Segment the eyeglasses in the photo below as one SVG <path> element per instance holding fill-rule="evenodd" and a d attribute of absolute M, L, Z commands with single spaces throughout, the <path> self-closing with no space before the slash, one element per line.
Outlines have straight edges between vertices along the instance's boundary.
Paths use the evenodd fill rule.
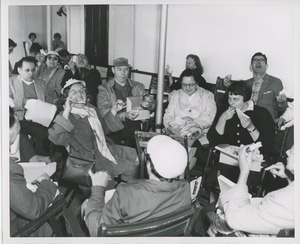
<path fill-rule="evenodd" d="M 184 83 L 181 84 L 182 88 L 193 88 L 196 84 L 197 83 L 189 84 L 182 84 Z"/>
<path fill-rule="evenodd" d="M 267 62 L 264 60 L 266 59 L 253 59 L 252 62 L 255 63 L 259 63 L 257 62 L 263 63 Z"/>
<path fill-rule="evenodd" d="M 72 96 L 76 96 L 79 92 L 80 95 L 82 95 L 86 94 L 86 89 L 82 89 L 78 90 L 70 90 L 69 92 Z"/>
<path fill-rule="evenodd" d="M 47 59 L 50 60 L 57 61 L 58 59 L 58 57 L 54 57 L 48 56 Z"/>

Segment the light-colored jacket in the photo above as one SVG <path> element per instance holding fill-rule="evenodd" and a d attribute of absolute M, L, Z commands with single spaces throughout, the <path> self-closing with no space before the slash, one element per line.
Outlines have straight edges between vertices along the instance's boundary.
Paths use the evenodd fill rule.
<path fill-rule="evenodd" d="M 14 76 L 10 77 L 9 84 L 9 95 L 10 97 L 13 101 L 15 106 L 14 109 L 17 116 L 20 121 L 24 118 L 25 110 L 24 105 L 25 107 L 25 102 L 24 91 L 23 82 L 20 75 L 16 75 L 18 76 Z M 44 81 L 39 79 L 35 79 L 34 84 L 35 89 L 37 96 L 39 100 L 45 101 L 45 91 L 46 87 Z"/>
<path fill-rule="evenodd" d="M 45 93 L 46 97 L 46 102 L 53 104 L 54 104 L 57 99 L 61 96 L 61 89 L 62 91 L 61 83 L 65 74 L 65 70 L 60 67 L 62 66 L 59 65 L 52 76 L 50 77 L 49 77 L 51 72 L 45 63 L 43 63 L 38 69 L 37 71 L 36 78 L 40 79 L 44 81 L 46 85 L 46 89 Z"/>
<path fill-rule="evenodd" d="M 100 114 L 111 131 L 115 132 L 120 130 L 124 128 L 122 121 L 125 121 L 125 113 L 117 113 L 115 116 L 111 111 L 112 107 L 116 104 L 117 99 L 116 94 L 113 87 L 114 87 L 115 82 L 113 78 L 98 87 L 97 106 L 100 112 Z M 132 96 L 135 96 L 144 95 L 145 91 L 145 89 L 144 85 L 138 82 L 128 79 L 129 84 L 132 88 Z"/>
<path fill-rule="evenodd" d="M 250 199 L 248 192 L 248 187 L 244 184 L 237 184 L 227 191 L 220 195 L 221 204 L 222 204 L 227 222 L 231 228 L 255 234 L 277 234 L 281 228 L 295 228 L 294 224 L 295 215 L 294 196 L 295 192 L 294 183 L 292 183 L 284 188 L 271 192 L 262 198 L 258 198 Z M 254 202 L 251 200 L 257 200 Z"/>
<path fill-rule="evenodd" d="M 207 132 L 211 125 L 214 119 L 216 112 L 216 104 L 214 100 L 214 96 L 211 92 L 198 86 L 196 92 L 191 96 L 189 96 L 181 89 L 173 92 L 170 99 L 169 104 L 167 108 L 163 118 L 164 126 L 167 128 L 173 124 L 177 121 L 181 121 L 185 117 L 189 117 L 193 118 L 196 123 L 206 132 Z"/>

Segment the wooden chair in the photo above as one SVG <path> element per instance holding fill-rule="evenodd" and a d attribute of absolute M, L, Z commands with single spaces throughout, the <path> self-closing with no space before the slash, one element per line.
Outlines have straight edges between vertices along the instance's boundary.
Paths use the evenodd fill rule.
<path fill-rule="evenodd" d="M 58 196 L 57 198 L 47 210 L 47 211 L 38 218 L 29 222 L 29 223 L 22 227 L 22 228 L 12 235 L 12 237 L 26 237 L 28 236 L 40 228 L 43 224 L 48 223 L 53 231 L 53 237 L 64 237 L 69 236 L 80 237 L 87 236 L 82 230 L 79 223 L 74 214 L 72 210 L 68 207 L 73 196 L 73 191 L 67 193 L 67 195 L 63 196 Z"/>
<path fill-rule="evenodd" d="M 160 217 L 134 223 L 123 224 L 113 225 L 108 225 L 102 224 L 99 229 L 98 236 L 105 237 L 123 237 L 146 236 L 190 236 L 194 225 L 197 218 L 201 209 L 200 205 L 196 200 L 192 205 L 185 208 L 180 209 L 173 213 Z"/>

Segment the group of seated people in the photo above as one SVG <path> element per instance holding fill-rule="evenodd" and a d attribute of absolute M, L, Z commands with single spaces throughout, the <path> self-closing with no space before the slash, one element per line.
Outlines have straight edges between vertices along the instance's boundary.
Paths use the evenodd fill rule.
<path fill-rule="evenodd" d="M 12 74 L 9 80 L 10 114 L 10 187 L 11 235 L 28 222 L 44 213 L 59 191 L 64 192 L 63 187 L 53 183 L 48 175 L 43 175 L 36 180 L 37 189 L 34 193 L 27 189 L 23 171 L 18 162 L 35 162 L 42 161 L 48 163 L 54 160 L 57 147 L 68 152 L 65 160 L 75 158 L 95 163 L 88 173 L 91 179 L 91 185 L 80 187 L 85 200 L 80 208 L 81 216 L 89 231 L 89 236 L 97 236 L 101 223 L 112 224 L 131 223 L 162 216 L 191 204 L 190 187 L 186 180 L 179 179 L 186 169 L 188 156 L 184 146 L 167 135 L 186 136 L 195 141 L 202 158 L 202 147 L 205 143 L 214 146 L 221 144 L 228 144 L 241 147 L 239 158 L 239 167 L 216 164 L 212 172 L 220 171 L 224 176 L 237 183 L 232 192 L 220 196 L 228 225 L 233 228 L 252 233 L 276 234 L 281 228 L 294 228 L 294 209 L 292 199 L 287 205 L 267 200 L 274 197 L 280 201 L 285 197 L 293 198 L 293 183 L 280 190 L 272 192 L 263 198 L 260 205 L 252 205 L 248 197 L 249 176 L 252 153 L 246 150 L 247 146 L 261 141 L 260 153 L 266 158 L 272 153 L 276 124 L 280 127 L 287 125 L 293 118 L 293 104 L 288 105 L 281 80 L 267 74 L 267 57 L 261 53 L 254 54 L 251 60 L 252 78 L 246 81 L 235 81 L 224 79 L 224 85 L 228 94 L 228 105 L 221 107 L 217 107 L 213 93 L 207 89 L 207 83 L 202 76 L 203 70 L 199 57 L 195 55 L 188 55 L 185 69 L 176 83 L 173 78 L 169 68 L 166 73 L 169 77 L 171 91 L 168 104 L 163 116 L 164 134 L 155 136 L 147 144 L 146 166 L 149 179 L 139 179 L 139 170 L 140 164 L 136 150 L 135 131 L 140 130 L 142 121 L 136 119 L 139 115 L 139 111 L 128 111 L 126 102 L 129 97 L 142 96 L 141 108 L 155 115 L 155 97 L 149 94 L 142 83 L 131 80 L 129 76 L 130 66 L 127 58 L 118 58 L 114 60 L 112 70 L 114 78 L 103 82 L 99 70 L 91 68 L 85 55 L 81 54 L 73 55 L 65 49 L 43 53 L 38 47 L 37 51 L 31 50 L 32 56 L 24 57 L 16 64 L 17 74 Z M 26 103 L 32 99 L 43 101 L 56 106 L 56 114 L 48 127 L 26 119 Z M 267 168 L 273 175 L 284 177 L 282 165 L 276 164 Z M 49 226 L 45 225 L 32 235 L 36 236 L 49 236 Z M 237 221 L 237 216 L 250 215 L 252 219 L 249 225 Z M 109 202 L 104 202 L 105 191 L 117 188 Z M 293 150 L 292 148 L 287 166 L 292 173 Z M 265 207 L 264 202 L 271 211 L 268 215 L 261 214 Z M 216 174 L 212 173 L 208 179 L 216 180 Z M 286 211 L 290 211 L 288 217 L 281 215 Z M 263 222 L 271 222 L 271 226 L 266 226 Z M 257 221 L 262 224 L 254 226 Z"/>

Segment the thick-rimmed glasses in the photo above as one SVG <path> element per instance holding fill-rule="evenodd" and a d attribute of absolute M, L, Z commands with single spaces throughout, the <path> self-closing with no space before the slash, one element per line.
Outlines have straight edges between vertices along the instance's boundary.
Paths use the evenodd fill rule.
<path fill-rule="evenodd" d="M 193 88 L 196 84 L 197 83 L 185 84 L 183 83 L 181 84 L 182 88 Z"/>

